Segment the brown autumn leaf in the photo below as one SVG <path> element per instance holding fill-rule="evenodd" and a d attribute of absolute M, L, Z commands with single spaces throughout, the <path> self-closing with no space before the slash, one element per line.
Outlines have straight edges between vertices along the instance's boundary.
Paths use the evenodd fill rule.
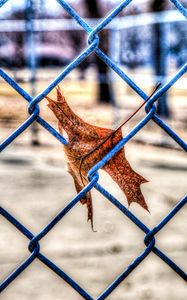
<path fill-rule="evenodd" d="M 48 105 L 58 119 L 59 132 L 63 135 L 63 130 L 65 130 L 68 136 L 68 144 L 63 146 L 66 160 L 67 162 L 67 170 L 73 177 L 77 193 L 78 193 L 89 183 L 87 176 L 88 171 L 108 153 L 122 138 L 122 132 L 121 128 L 114 130 L 103 128 L 86 123 L 72 111 L 61 92 L 59 86 L 57 89 L 57 102 L 47 97 L 46 98 L 49 103 Z M 125 157 L 124 147 L 111 158 L 109 162 L 104 165 L 102 169 L 107 172 L 118 185 L 125 194 L 129 205 L 133 202 L 136 202 L 148 211 L 148 208 L 141 191 L 140 185 L 147 182 L 147 180 L 133 170 Z M 86 204 L 88 209 L 88 220 L 90 220 L 93 230 L 93 213 L 91 192 L 88 192 L 81 200 L 81 204 Z"/>

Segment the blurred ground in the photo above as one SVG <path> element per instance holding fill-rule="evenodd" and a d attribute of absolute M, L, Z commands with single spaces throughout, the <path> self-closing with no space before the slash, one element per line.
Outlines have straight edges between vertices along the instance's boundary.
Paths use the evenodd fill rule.
<path fill-rule="evenodd" d="M 102 126 L 115 128 L 126 118 L 135 111 L 142 102 L 141 98 L 120 79 L 113 74 L 111 78 L 116 101 L 115 107 L 98 105 L 96 98 L 97 83 L 95 70 L 91 68 L 87 71 L 85 80 L 79 80 L 79 72 L 75 69 L 60 85 L 63 90 L 69 104 L 79 115 L 89 122 L 95 124 L 99 124 Z M 28 103 L 3 80 L 1 80 L 0 103 L 0 113 L 1 139 L 5 138 L 14 129 L 28 117 L 27 110 Z M 187 111 L 185 78 L 183 77 L 171 88 L 168 97 L 168 103 L 172 117 L 167 123 L 185 140 L 187 139 Z M 150 79 L 152 75 L 150 70 L 141 69 L 134 73 L 127 72 L 135 82 L 149 95 L 150 95 L 154 87 L 153 83 Z M 45 69 L 37 72 L 37 93 L 41 92 L 50 83 L 53 78 L 59 74 L 61 70 L 55 69 L 53 71 Z M 146 129 L 138 140 L 141 141 L 161 144 L 163 137 L 162 131 L 156 126 L 148 125 Z M 19 83 L 27 92 L 31 93 L 31 89 L 27 81 L 29 77 L 27 72 L 23 70 L 18 73 L 7 71 L 7 73 L 16 77 L 16 80 L 20 79 Z M 52 124 L 56 126 L 56 121 L 53 115 L 46 105 L 48 101 L 43 100 L 40 104 L 41 115 Z M 144 115 L 144 108 L 122 129 L 126 132 L 136 124 Z M 178 146 L 170 139 L 166 141 L 174 148 Z M 49 95 L 56 100 L 56 94 L 54 89 Z M 42 134 L 43 130 L 39 139 L 43 139 Z M 172 70 L 170 76 L 175 72 Z"/>
<path fill-rule="evenodd" d="M 92 232 L 90 226 L 86 220 L 86 208 L 78 204 L 57 224 L 41 242 L 41 251 L 71 276 L 94 297 L 98 296 L 133 260 L 145 247 L 143 241 L 145 235 L 126 217 L 96 191 L 93 191 L 94 205 L 94 226 L 97 232 Z M 0 179 L 1 205 L 11 213 L 36 235 L 76 194 L 71 177 L 66 171 L 61 146 L 51 135 L 41 128 L 39 134 L 41 143 L 41 147 L 33 147 L 29 146 L 30 136 L 30 130 L 28 130 L 2 152 L 0 160 Z M 148 226 L 152 228 L 161 221 L 186 193 L 187 167 L 187 160 L 186 155 L 183 151 L 176 149 L 175 143 L 165 136 L 157 126 L 152 123 L 147 126 L 131 141 L 126 146 L 126 155 L 133 168 L 150 181 L 143 185 L 142 189 L 149 207 L 151 214 L 143 210 L 140 206 L 134 204 L 129 208 L 136 216 Z M 182 279 L 154 254 L 150 254 L 136 269 L 107 299 L 114 300 L 150 299 L 155 300 L 185 300 L 187 292 L 186 284 Z M 142 102 L 127 90 L 117 89 L 119 104 L 115 109 L 108 106 L 98 106 L 94 102 L 95 87 L 92 82 L 80 82 L 77 90 L 72 90 L 72 84 L 71 80 L 64 83 L 65 94 L 72 108 L 89 122 L 99 124 L 103 126 L 114 127 L 130 114 Z M 31 300 L 29 299 L 44 300 L 53 299 L 78 300 L 83 299 L 70 288 L 67 284 L 36 259 L 0 296 L 1 300 Z M 185 207 L 157 234 L 156 239 L 157 246 L 179 265 L 183 270 L 187 270 L 186 253 L 187 249 L 186 230 L 187 208 Z M 10 224 L 1 216 L 0 236 L 1 244 L 0 249 L 1 281 L 23 261 L 29 254 L 27 249 L 28 241 Z M 2 84 L 0 110 L 1 108 L 1 139 L 11 133 L 26 116 L 24 102 Z M 170 124 L 182 137 L 186 139 L 186 112 L 185 93 L 177 93 L 177 97 L 171 97 L 173 117 Z M 100 172 L 100 183 L 120 200 L 123 204 L 127 205 L 124 195 L 105 172 Z M 56 126 L 56 122 L 47 107 L 43 103 L 41 109 L 44 117 Z M 129 130 L 140 120 L 144 114 L 142 110 L 124 129 L 124 133 Z M 151 145 L 157 141 L 166 141 L 172 145 L 170 149 L 161 148 Z M 40 90 L 47 84 L 44 83 Z M 27 89 L 28 85 L 22 84 Z"/>

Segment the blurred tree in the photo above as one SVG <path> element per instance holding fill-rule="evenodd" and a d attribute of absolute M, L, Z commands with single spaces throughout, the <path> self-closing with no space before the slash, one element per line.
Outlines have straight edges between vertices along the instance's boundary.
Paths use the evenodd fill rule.
<path fill-rule="evenodd" d="M 110 82 L 110 78 L 109 69 L 107 65 L 98 57 L 96 55 L 96 64 L 98 72 L 98 83 L 99 81 L 98 90 L 98 102 L 103 103 L 110 103 L 114 104 L 114 100 L 112 88 Z M 85 5 L 88 15 L 88 17 L 93 18 L 101 18 L 102 16 L 101 6 L 99 5 L 99 1 L 97 0 L 84 0 Z M 102 30 L 99 34 L 100 37 L 102 50 L 107 54 L 108 54 L 109 48 L 109 38 L 107 30 Z"/>
<path fill-rule="evenodd" d="M 175 56 L 176 62 L 176 67 L 178 68 L 185 64 L 187 60 L 187 25 L 185 20 L 181 22 L 173 22 L 170 26 L 172 34 L 172 40 L 170 48 L 171 46 L 171 53 Z"/>
<path fill-rule="evenodd" d="M 153 37 L 154 41 L 153 44 L 153 58 L 155 73 L 156 76 L 162 78 L 166 76 L 167 64 L 167 48 L 166 41 L 165 24 L 159 23 L 157 23 L 153 25 Z M 170 114 L 167 102 L 167 95 L 165 94 L 161 96 L 157 103 L 157 111 L 158 115 L 163 116 L 161 117 L 170 118 Z M 167 1 L 165 0 L 154 0 L 151 4 L 151 11 L 154 12 L 162 12 L 166 10 L 167 8 Z"/>
<path fill-rule="evenodd" d="M 79 54 L 82 50 L 84 46 L 83 43 L 83 37 L 86 33 L 81 30 L 70 30 L 68 34 L 73 43 L 73 45 L 72 45 L 76 53 Z M 90 62 L 90 58 L 88 57 L 87 59 L 82 62 L 78 65 L 78 68 L 80 71 L 81 72 L 80 79 L 84 79 L 85 77 L 85 73 L 87 69 Z"/>
<path fill-rule="evenodd" d="M 143 61 L 141 46 L 142 43 L 145 44 L 145 36 L 143 40 L 142 39 L 142 35 L 140 35 L 140 28 L 138 27 L 132 27 L 128 28 L 125 28 L 123 34 L 123 43 L 122 62 L 126 64 L 127 65 L 129 69 L 134 70 L 139 66 L 140 66 Z M 134 5 L 135 6 L 130 7 L 128 11 L 129 12 L 125 14 L 128 16 L 132 16 L 137 15 L 142 13 L 140 9 Z"/>
<path fill-rule="evenodd" d="M 10 57 L 11 62 L 10 67 L 13 67 L 14 71 L 14 76 L 15 80 L 20 81 L 21 81 L 21 79 L 19 75 L 19 69 L 23 67 L 25 63 L 24 52 L 24 37 L 23 33 L 19 32 L 11 32 L 6 34 L 9 36 L 13 43 L 15 50 L 13 57 Z M 22 10 L 13 10 L 13 11 L 10 17 L 8 18 L 11 20 L 19 20 L 24 19 L 24 11 Z"/>

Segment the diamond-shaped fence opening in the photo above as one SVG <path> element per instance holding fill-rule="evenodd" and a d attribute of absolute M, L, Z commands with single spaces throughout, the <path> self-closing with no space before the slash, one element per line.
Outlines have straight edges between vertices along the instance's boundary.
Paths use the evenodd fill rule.
<path fill-rule="evenodd" d="M 29 230 L 11 213 L 1 206 L 0 209 L 1 216 L 7 220 L 24 236 L 28 239 L 30 255 L 0 284 L 0 291 L 2 292 L 26 269 L 36 260 L 38 260 L 53 271 L 60 278 L 64 280 L 79 294 L 85 299 L 90 300 L 95 299 L 89 294 L 76 282 L 56 264 L 53 261 L 43 254 L 40 248 L 40 242 L 50 231 L 67 213 L 71 213 L 71 209 L 78 203 L 82 196 L 94 188 L 108 200 L 138 227 L 145 235 L 144 243 L 145 247 L 141 253 L 127 266 L 126 265 L 121 273 L 96 299 L 99 300 L 107 298 L 118 286 L 123 281 L 125 281 L 129 274 L 133 273 L 137 266 L 141 264 L 150 253 L 155 254 L 162 262 L 166 264 L 182 279 L 187 280 L 187 273 L 180 267 L 164 252 L 159 249 L 156 244 L 156 239 L 157 233 L 161 232 L 164 227 L 176 214 L 183 209 L 187 201 L 187 195 L 175 206 L 167 216 L 152 229 L 149 228 L 122 204 L 100 184 L 98 171 L 130 140 L 147 124 L 152 120 L 166 133 L 186 152 L 187 146 L 184 140 L 179 137 L 163 120 L 156 115 L 155 104 L 160 97 L 165 93 L 186 73 L 187 67 L 187 62 L 174 76 L 154 93 L 146 103 L 146 115 L 112 150 L 89 171 L 88 176 L 90 183 L 79 193 L 63 208 L 58 213 L 36 236 Z M 0 76 L 28 102 L 28 111 L 30 115 L 9 137 L 2 142 L 0 146 L 1 152 L 12 143 L 19 135 L 30 127 L 35 120 L 44 128 L 63 144 L 67 144 L 66 139 L 60 135 L 57 131 L 40 116 L 39 104 L 47 94 L 63 80 L 73 70 L 86 58 L 93 52 L 102 60 L 136 92 L 145 101 L 149 98 L 144 91 L 108 56 L 100 49 L 98 33 L 102 30 L 123 10 L 133 1 L 127 0 L 123 1 L 95 27 L 93 29 L 66 1 L 58 0 L 58 2 L 68 14 L 72 18 L 81 26 L 88 36 L 88 46 L 39 94 L 35 97 L 31 96 L 2 69 L 0 71 Z M 170 0 L 184 17 L 187 18 L 187 10 L 179 0 Z M 9 0 L 0 0 L 0 7 L 4 5 Z"/>

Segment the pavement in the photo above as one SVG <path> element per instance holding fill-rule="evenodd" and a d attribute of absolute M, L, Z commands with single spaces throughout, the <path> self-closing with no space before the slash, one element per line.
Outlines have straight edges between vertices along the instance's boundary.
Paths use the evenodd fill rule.
<path fill-rule="evenodd" d="M 94 225 L 96 232 L 92 232 L 91 228 L 86 219 L 87 215 L 86 208 L 78 203 L 41 241 L 41 251 L 66 272 L 94 297 L 98 296 L 145 248 L 143 241 L 145 234 L 133 223 L 94 189 L 93 194 L 94 216 Z M 66 171 L 61 145 L 54 138 L 47 135 L 40 147 L 30 147 L 26 137 L 16 141 L 2 152 L 0 160 L 0 176 L 1 206 L 6 209 L 36 235 L 76 194 L 72 179 Z M 142 190 L 149 207 L 150 214 L 134 203 L 130 207 L 130 211 L 150 228 L 156 226 L 186 194 L 187 166 L 187 158 L 185 153 L 180 150 L 157 147 L 147 144 L 143 145 L 131 140 L 126 146 L 126 155 L 133 168 L 150 181 L 142 186 Z M 107 299 L 114 300 L 150 299 L 155 300 L 186 300 L 187 284 L 168 266 L 152 252 Z M 78 300 L 83 299 L 76 293 L 61 279 L 39 261 L 35 260 L 0 296 L 1 300 L 49 300 L 53 299 Z M 185 207 L 156 235 L 156 245 L 180 266 L 183 270 L 187 270 L 187 263 L 186 256 L 187 246 L 186 233 L 187 207 Z M 1 242 L 0 251 L 0 277 L 1 281 L 17 267 L 23 260 L 29 256 L 28 241 L 22 234 L 1 216 L 0 237 Z M 101 171 L 99 182 L 127 207 L 127 203 L 124 194 L 106 173 Z"/>

